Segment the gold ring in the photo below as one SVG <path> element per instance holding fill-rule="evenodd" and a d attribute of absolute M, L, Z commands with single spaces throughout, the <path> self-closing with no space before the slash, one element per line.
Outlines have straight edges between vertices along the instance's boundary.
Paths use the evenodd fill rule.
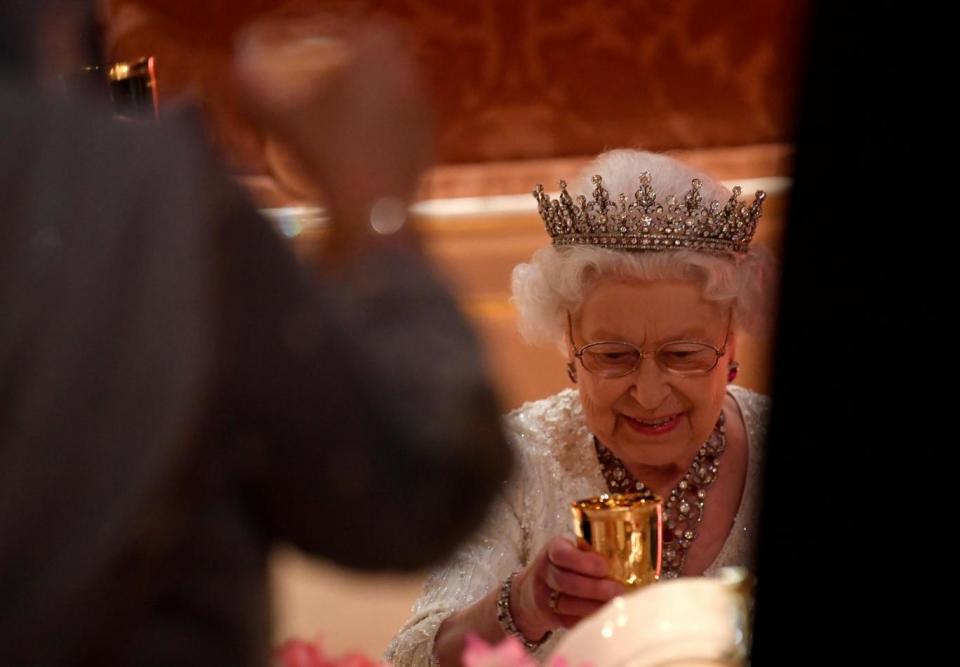
<path fill-rule="evenodd" d="M 556 590 L 551 590 L 548 604 L 551 609 L 556 612 L 558 608 L 558 604 L 560 596 L 560 592 Z"/>

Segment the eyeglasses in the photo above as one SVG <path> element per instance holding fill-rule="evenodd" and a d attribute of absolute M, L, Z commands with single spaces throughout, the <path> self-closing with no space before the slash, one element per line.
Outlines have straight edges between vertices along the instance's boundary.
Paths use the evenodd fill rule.
<path fill-rule="evenodd" d="M 634 345 L 623 341 L 601 341 L 590 343 L 578 348 L 574 342 L 571 316 L 568 312 L 568 323 L 570 339 L 574 355 L 585 369 L 604 378 L 617 378 L 625 376 L 638 369 L 644 358 L 651 357 L 663 371 L 685 377 L 705 375 L 713 370 L 725 353 L 730 331 L 729 321 L 722 346 L 718 348 L 707 343 L 696 341 L 672 341 L 662 344 L 651 354 L 646 353 Z"/>

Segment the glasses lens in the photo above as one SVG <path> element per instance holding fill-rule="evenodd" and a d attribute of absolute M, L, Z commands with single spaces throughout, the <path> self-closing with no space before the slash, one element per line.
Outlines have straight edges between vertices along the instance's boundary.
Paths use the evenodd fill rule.
<path fill-rule="evenodd" d="M 680 373 L 701 373 L 709 371 L 716 365 L 718 358 L 715 350 L 711 346 L 695 343 L 685 343 L 681 342 L 667 344 L 660 348 L 656 354 L 657 363 L 663 368 Z"/>
<path fill-rule="evenodd" d="M 637 365 L 640 355 L 636 349 L 628 345 L 619 343 L 596 343 L 585 347 L 582 351 L 582 363 L 587 370 L 607 377 L 614 377 L 624 375 L 631 372 Z"/>

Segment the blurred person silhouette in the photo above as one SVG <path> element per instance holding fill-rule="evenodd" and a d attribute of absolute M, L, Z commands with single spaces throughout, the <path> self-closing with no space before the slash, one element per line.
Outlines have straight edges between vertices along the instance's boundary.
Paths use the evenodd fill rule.
<path fill-rule="evenodd" d="M 907 10 L 892 2 L 815 3 L 798 119 L 793 186 L 784 243 L 780 313 L 772 377 L 772 410 L 759 542 L 753 665 L 864 664 L 919 664 L 942 659 L 952 617 L 939 611 L 942 541 L 950 533 L 951 477 L 952 393 L 942 387 L 951 381 L 951 342 L 945 321 L 955 297 L 943 290 L 956 282 L 940 274 L 954 264 L 952 244 L 939 239 L 939 214 L 904 201 L 921 195 L 940 174 L 935 155 L 950 156 L 943 144 L 951 124 L 939 118 L 936 88 L 922 79 L 940 60 L 930 50 L 939 41 L 930 26 L 950 25 L 950 19 L 929 7 Z M 921 105 L 906 91 L 931 91 Z"/>
<path fill-rule="evenodd" d="M 80 26 L 90 17 L 90 3 L 5 1 L 0 10 L 0 196 L 5 214 L 0 229 L 0 656 L 2 665 L 265 665 L 270 642 L 266 557 L 271 546 L 283 541 L 357 569 L 417 568 L 445 556 L 479 521 L 511 462 L 476 340 L 446 291 L 433 276 L 402 213 L 429 155 L 429 115 L 411 63 L 393 30 L 380 24 L 357 27 L 350 41 L 352 58 L 322 89 L 301 88 L 296 96 L 276 96 L 246 55 L 237 64 L 237 81 L 252 114 L 287 141 L 328 203 L 332 218 L 326 254 L 317 271 L 309 273 L 224 173 L 193 128 L 173 123 L 118 123 L 92 101 L 62 99 L 41 90 L 41 72 L 83 58 Z M 44 48 L 51 43 L 65 51 L 54 58 Z"/>

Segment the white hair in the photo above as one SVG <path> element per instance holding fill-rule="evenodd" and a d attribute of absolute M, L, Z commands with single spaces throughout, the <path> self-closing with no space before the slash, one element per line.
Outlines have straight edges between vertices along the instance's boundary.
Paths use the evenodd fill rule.
<path fill-rule="evenodd" d="M 649 282 L 662 281 L 691 282 L 700 285 L 705 300 L 731 305 L 736 325 L 757 336 L 765 332 L 769 318 L 768 300 L 773 271 L 772 256 L 764 249 L 755 247 L 743 256 L 723 255 L 686 249 L 642 252 L 614 250 L 590 246 L 546 247 L 536 251 L 530 262 L 515 266 L 512 276 L 513 303 L 518 307 L 520 332 L 528 342 L 563 344 L 567 313 L 577 313 L 590 290 L 601 280 L 608 279 Z M 701 179 L 704 199 L 724 202 L 732 193 L 713 179 L 667 156 L 635 150 L 616 150 L 602 154 L 583 171 L 571 194 L 590 196 L 593 187 L 590 178 L 596 174 L 602 175 L 604 187 L 613 199 L 621 193 L 631 193 L 637 188 L 640 172 L 650 172 L 654 190 L 661 201 L 669 194 L 680 196 L 689 190 L 692 178 Z"/>

